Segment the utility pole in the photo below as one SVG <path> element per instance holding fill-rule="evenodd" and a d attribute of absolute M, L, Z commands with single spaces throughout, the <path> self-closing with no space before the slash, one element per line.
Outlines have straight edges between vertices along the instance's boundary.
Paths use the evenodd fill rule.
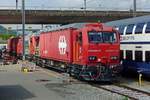
<path fill-rule="evenodd" d="M 18 10 L 18 0 L 16 0 L 16 13 Z M 18 23 L 16 26 L 16 31 L 18 36 Z"/>
<path fill-rule="evenodd" d="M 133 17 L 136 17 L 136 13 L 137 7 L 136 8 L 137 4 L 136 6 L 136 0 L 133 0 Z"/>
<path fill-rule="evenodd" d="M 86 0 L 84 0 L 84 10 L 86 10 Z"/>
<path fill-rule="evenodd" d="M 25 0 L 22 0 L 22 40 L 23 38 L 22 42 L 23 46 L 22 55 L 22 60 L 25 60 Z"/>
<path fill-rule="evenodd" d="M 16 11 L 18 8 L 18 0 L 16 0 Z"/>

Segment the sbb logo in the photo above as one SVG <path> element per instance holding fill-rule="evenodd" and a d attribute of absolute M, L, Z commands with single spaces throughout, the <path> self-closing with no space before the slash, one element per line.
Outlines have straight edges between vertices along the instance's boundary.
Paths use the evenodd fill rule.
<path fill-rule="evenodd" d="M 58 45 L 60 54 L 62 55 L 66 54 L 67 45 L 66 41 L 65 36 L 60 36 L 59 39 L 59 41 Z"/>

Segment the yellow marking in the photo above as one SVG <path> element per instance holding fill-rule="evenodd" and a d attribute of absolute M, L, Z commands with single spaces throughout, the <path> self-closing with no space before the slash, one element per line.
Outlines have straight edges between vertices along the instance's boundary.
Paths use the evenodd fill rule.
<path fill-rule="evenodd" d="M 142 74 L 139 74 L 139 86 L 143 85 L 142 84 Z"/>
<path fill-rule="evenodd" d="M 27 73 L 28 71 L 29 70 L 25 68 L 24 70 L 23 68 L 23 72 Z"/>

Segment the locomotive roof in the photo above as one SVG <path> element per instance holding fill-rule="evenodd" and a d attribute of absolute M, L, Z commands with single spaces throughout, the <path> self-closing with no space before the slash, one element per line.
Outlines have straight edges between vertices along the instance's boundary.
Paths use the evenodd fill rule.
<path fill-rule="evenodd" d="M 120 20 L 108 22 L 104 23 L 108 26 L 114 26 L 127 25 L 132 24 L 143 23 L 150 22 L 150 15 L 146 15 L 148 16 L 143 16 L 139 17 L 131 18 Z"/>
<path fill-rule="evenodd" d="M 73 28 L 77 29 L 78 28 L 83 28 L 81 27 L 86 26 L 84 25 L 88 23 L 72 23 L 74 24 L 69 24 L 65 25 L 55 28 L 47 30 L 45 31 L 56 31 L 62 29 Z"/>
<path fill-rule="evenodd" d="M 88 23 L 74 23 L 72 24 L 64 25 L 60 27 L 60 29 L 73 28 L 80 28 L 84 26 L 84 25 Z"/>

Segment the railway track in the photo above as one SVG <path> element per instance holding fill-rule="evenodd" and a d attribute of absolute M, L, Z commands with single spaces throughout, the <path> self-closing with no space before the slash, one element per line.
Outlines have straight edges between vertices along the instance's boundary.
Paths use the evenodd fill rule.
<path fill-rule="evenodd" d="M 73 80 L 68 83 L 71 84 L 69 83 L 78 84 L 82 84 L 80 83 L 85 84 L 89 84 L 93 87 L 94 87 L 108 91 L 114 93 L 124 96 L 132 100 L 150 100 L 150 92 L 148 92 L 134 88 L 124 85 L 114 84 L 114 83 L 107 85 L 103 85 L 95 83 L 91 83 L 90 81 L 90 83 L 81 81 L 73 78 L 71 76 L 71 80 Z M 62 74 L 61 75 L 62 77 Z"/>
<path fill-rule="evenodd" d="M 132 100 L 150 100 L 150 93 L 148 92 L 133 88 L 123 85 L 111 84 L 113 85 L 105 85 L 93 84 L 91 85 L 97 88 L 103 89 L 104 90 L 109 91 L 113 93 L 117 93 L 118 94 L 126 97 Z"/>

